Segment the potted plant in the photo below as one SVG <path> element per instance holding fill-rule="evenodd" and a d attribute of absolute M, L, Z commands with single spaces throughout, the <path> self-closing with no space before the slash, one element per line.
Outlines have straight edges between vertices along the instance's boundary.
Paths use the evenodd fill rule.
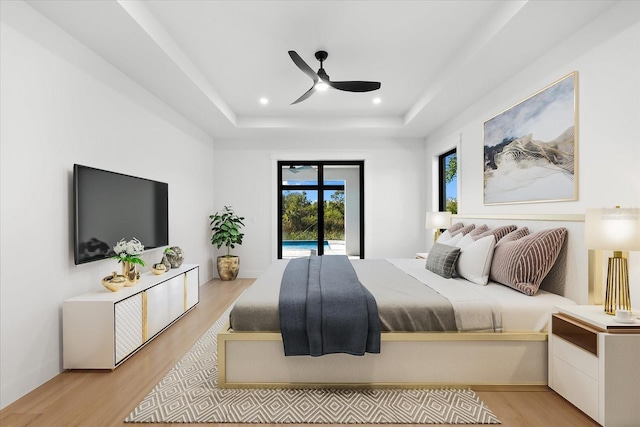
<path fill-rule="evenodd" d="M 227 255 L 222 255 L 217 257 L 217 266 L 219 277 L 223 280 L 235 280 L 239 271 L 239 257 L 230 254 L 230 249 L 235 248 L 236 244 L 241 245 L 244 234 L 239 231 L 244 225 L 243 221 L 245 217 L 239 217 L 230 206 L 224 206 L 224 209 L 210 216 L 211 221 L 210 223 L 212 232 L 211 243 L 220 249 L 223 245 L 227 247 Z"/>

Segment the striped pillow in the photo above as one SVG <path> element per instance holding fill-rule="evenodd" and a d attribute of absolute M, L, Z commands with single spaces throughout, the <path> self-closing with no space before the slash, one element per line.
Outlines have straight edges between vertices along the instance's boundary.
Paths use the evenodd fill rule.
<path fill-rule="evenodd" d="M 488 231 L 489 229 L 487 225 L 486 224 L 478 227 L 475 227 L 471 232 L 467 233 L 472 237 L 476 236 Z"/>
<path fill-rule="evenodd" d="M 495 241 L 497 242 L 499 241 L 508 234 L 517 229 L 516 225 L 508 225 L 506 226 L 502 226 L 483 232 L 479 234 L 472 234 L 473 239 L 476 240 L 492 235 L 495 237 Z"/>
<path fill-rule="evenodd" d="M 459 222 L 458 223 L 452 224 L 447 230 L 450 232 L 454 232 L 464 227 L 463 223 Z"/>
<path fill-rule="evenodd" d="M 449 246 L 444 244 L 434 243 L 433 247 L 430 249 L 426 263 L 425 268 L 445 278 L 451 278 L 460 252 L 460 248 Z"/>
<path fill-rule="evenodd" d="M 465 235 L 472 231 L 475 227 L 475 224 L 470 224 L 470 225 L 460 228 L 459 229 L 452 232 L 450 229 L 448 230 L 451 236 L 454 237 L 459 234 L 462 233 L 462 235 Z"/>
<path fill-rule="evenodd" d="M 495 249 L 491 267 L 490 278 L 491 280 L 508 286 L 530 296 L 537 292 L 541 283 L 553 266 L 562 247 L 567 234 L 567 228 L 555 228 L 540 231 L 514 240 L 499 242 Z"/>
<path fill-rule="evenodd" d="M 528 229 L 527 227 L 524 227 L 517 229 L 509 233 L 501 239 L 496 243 L 496 247 L 502 244 L 513 241 L 517 240 L 530 234 Z"/>

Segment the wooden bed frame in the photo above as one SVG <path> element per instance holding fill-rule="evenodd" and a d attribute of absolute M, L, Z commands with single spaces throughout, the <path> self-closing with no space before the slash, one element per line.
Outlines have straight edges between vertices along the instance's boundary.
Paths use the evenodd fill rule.
<path fill-rule="evenodd" d="M 284 357 L 280 332 L 243 332 L 230 330 L 228 323 L 218 335 L 218 388 L 344 388 L 425 387 L 462 386 L 478 388 L 535 388 L 547 385 L 547 332 L 464 333 L 456 332 L 382 332 L 381 354 L 369 354 L 359 357 L 342 354 L 335 354 L 318 357 Z M 567 257 L 567 273 L 564 296 L 581 304 L 593 303 L 594 293 L 598 293 L 589 263 L 591 256 L 584 247 L 584 215 L 456 215 L 453 220 L 492 226 L 516 223 L 518 227 L 527 226 L 532 231 L 556 227 L 568 228 Z"/>

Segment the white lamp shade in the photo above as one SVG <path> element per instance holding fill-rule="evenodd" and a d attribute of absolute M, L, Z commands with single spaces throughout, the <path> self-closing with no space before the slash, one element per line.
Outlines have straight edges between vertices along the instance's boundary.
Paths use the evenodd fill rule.
<path fill-rule="evenodd" d="M 587 209 L 585 219 L 585 244 L 588 249 L 599 250 L 630 251 L 636 251 L 640 250 L 640 209 L 636 208 L 611 208 L 609 209 Z"/>
<path fill-rule="evenodd" d="M 427 212 L 426 217 L 425 228 L 430 229 L 444 229 L 448 228 L 451 224 L 451 212 Z"/>

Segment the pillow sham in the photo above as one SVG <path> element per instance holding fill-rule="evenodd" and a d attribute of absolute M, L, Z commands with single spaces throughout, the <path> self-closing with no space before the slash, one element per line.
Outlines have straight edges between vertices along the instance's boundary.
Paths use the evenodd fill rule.
<path fill-rule="evenodd" d="M 491 235 L 475 240 L 468 234 L 455 245 L 460 248 L 460 254 L 457 261 L 456 270 L 458 275 L 473 283 L 484 286 L 488 283 L 489 275 L 494 251 L 495 241 L 495 237 Z"/>
<path fill-rule="evenodd" d="M 487 225 L 485 224 L 478 227 L 475 227 L 471 232 L 467 233 L 472 236 L 476 236 L 488 231 L 489 229 Z"/>
<path fill-rule="evenodd" d="M 454 237 L 459 234 L 465 235 L 472 231 L 475 227 L 475 224 L 470 224 L 452 232 L 450 230 L 449 232 L 452 237 Z"/>
<path fill-rule="evenodd" d="M 436 243 L 440 243 L 443 244 L 447 241 L 451 239 L 452 237 L 448 230 L 446 230 L 436 239 Z"/>
<path fill-rule="evenodd" d="M 516 229 L 515 230 L 509 233 L 501 239 L 496 244 L 496 248 L 500 245 L 504 244 L 505 243 L 517 240 L 530 234 L 528 228 L 529 227 L 524 227 Z"/>
<path fill-rule="evenodd" d="M 438 243 L 434 243 L 433 247 L 430 249 L 425 266 L 426 269 L 447 279 L 452 277 L 456 261 L 460 253 L 460 248 Z"/>
<path fill-rule="evenodd" d="M 553 266 L 563 245 L 567 232 L 567 228 L 555 228 L 540 231 L 514 240 L 502 241 L 495 247 L 490 273 L 490 280 L 503 284 L 530 296 L 534 295 L 538 290 L 541 283 Z M 508 234 L 503 240 L 509 238 Z"/>
<path fill-rule="evenodd" d="M 458 234 L 452 237 L 446 230 L 436 241 L 436 243 L 443 244 L 451 246 L 455 246 L 456 243 L 464 237 L 464 235 L 462 234 Z M 442 237 L 445 236 L 445 238 Z"/>
<path fill-rule="evenodd" d="M 452 225 L 441 234 L 436 241 L 438 243 L 444 243 L 449 240 L 454 236 L 450 233 L 452 233 L 463 228 L 464 227 L 463 223 L 459 222 Z"/>
<path fill-rule="evenodd" d="M 454 232 L 464 227 L 463 223 L 459 222 L 458 223 L 452 224 L 447 230 L 451 232 Z"/>
<path fill-rule="evenodd" d="M 475 233 L 472 237 L 477 240 L 490 235 L 494 235 L 496 243 L 502 239 L 502 238 L 518 228 L 514 225 L 508 225 L 506 226 L 502 226 L 494 228 L 476 235 Z"/>

